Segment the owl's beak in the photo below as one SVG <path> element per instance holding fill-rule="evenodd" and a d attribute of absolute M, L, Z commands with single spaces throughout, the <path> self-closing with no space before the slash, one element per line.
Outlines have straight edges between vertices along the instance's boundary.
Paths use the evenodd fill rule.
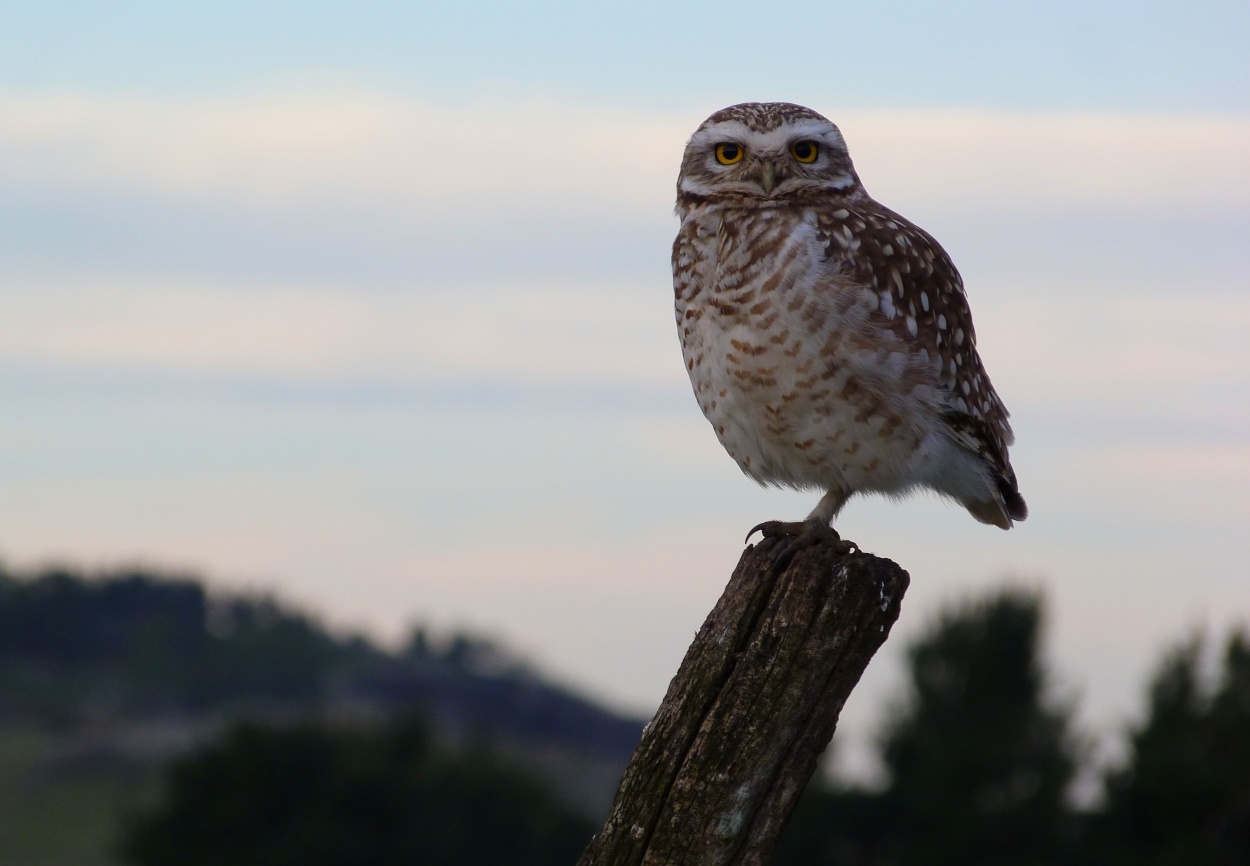
<path fill-rule="evenodd" d="M 764 160 L 762 167 L 760 181 L 765 194 L 770 194 L 775 184 L 775 168 L 772 161 Z"/>

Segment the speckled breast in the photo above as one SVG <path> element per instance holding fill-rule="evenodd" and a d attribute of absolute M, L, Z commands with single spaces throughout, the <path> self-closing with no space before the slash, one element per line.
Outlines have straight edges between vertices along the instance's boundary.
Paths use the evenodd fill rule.
<path fill-rule="evenodd" d="M 931 370 L 920 367 L 889 330 L 872 321 L 879 302 L 876 293 L 839 273 L 836 262 L 830 262 L 814 218 L 803 210 L 778 209 L 709 211 L 689 213 L 675 242 L 673 258 L 677 321 L 686 364 L 699 405 L 725 448 L 745 472 L 758 481 L 796 487 L 893 490 L 906 486 L 914 453 L 921 447 L 932 411 Z"/>

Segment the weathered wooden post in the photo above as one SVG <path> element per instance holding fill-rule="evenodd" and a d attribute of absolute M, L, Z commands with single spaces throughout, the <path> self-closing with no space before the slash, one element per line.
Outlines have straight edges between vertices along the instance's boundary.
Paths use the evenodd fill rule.
<path fill-rule="evenodd" d="M 773 568 L 785 540 L 770 538 L 746 549 L 724 592 L 696 636 L 627 769 L 605 825 L 583 854 L 578 866 L 762 866 L 831 737 L 842 706 L 898 616 L 909 577 L 896 563 L 861 552 L 839 553 L 833 544 L 819 544 L 800 551 L 784 569 Z"/>

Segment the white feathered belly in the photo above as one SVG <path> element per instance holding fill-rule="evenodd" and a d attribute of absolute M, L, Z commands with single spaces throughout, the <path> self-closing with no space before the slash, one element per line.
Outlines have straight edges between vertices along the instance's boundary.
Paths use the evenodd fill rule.
<path fill-rule="evenodd" d="M 725 316 L 707 309 L 682 343 L 697 399 L 723 446 L 747 475 L 763 483 L 827 490 L 901 492 L 924 482 L 926 462 L 947 440 L 935 435 L 937 418 L 930 385 L 918 373 L 918 362 L 889 337 L 863 327 L 862 304 L 853 306 L 842 315 L 826 314 L 819 330 L 811 331 L 802 309 L 789 311 L 767 327 L 749 317 Z"/>
<path fill-rule="evenodd" d="M 822 490 L 900 492 L 923 485 L 951 492 L 960 485 L 941 477 L 954 462 L 962 474 L 966 461 L 941 429 L 936 360 L 898 338 L 878 316 L 879 295 L 870 287 L 843 279 L 829 260 L 808 216 L 788 223 L 763 213 L 737 227 L 737 238 L 727 235 L 723 246 L 719 224 L 713 213 L 684 225 L 675 259 L 676 315 L 685 361 L 700 406 L 726 450 L 748 475 L 763 483 Z M 757 258 L 751 250 L 771 248 L 772 253 Z"/>

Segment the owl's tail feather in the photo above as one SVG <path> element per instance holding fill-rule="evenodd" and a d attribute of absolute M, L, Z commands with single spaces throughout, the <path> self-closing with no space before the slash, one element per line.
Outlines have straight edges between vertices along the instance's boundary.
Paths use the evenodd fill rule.
<path fill-rule="evenodd" d="M 984 501 L 966 502 L 963 503 L 971 515 L 980 522 L 997 526 L 1005 530 L 1012 528 L 1012 521 L 1005 510 L 1003 504 L 995 500 L 988 500 Z"/>
<path fill-rule="evenodd" d="M 989 500 L 964 503 L 970 514 L 979 521 L 1006 529 L 1010 529 L 1015 521 L 1023 521 L 1028 515 L 1026 503 L 1016 488 L 1014 481 L 995 472 L 994 478 L 999 495 Z"/>
<path fill-rule="evenodd" d="M 1014 475 L 1010 479 L 996 473 L 995 480 L 1007 514 L 1013 521 L 1024 521 L 1028 515 L 1028 509 L 1025 501 L 1018 490 Z"/>

